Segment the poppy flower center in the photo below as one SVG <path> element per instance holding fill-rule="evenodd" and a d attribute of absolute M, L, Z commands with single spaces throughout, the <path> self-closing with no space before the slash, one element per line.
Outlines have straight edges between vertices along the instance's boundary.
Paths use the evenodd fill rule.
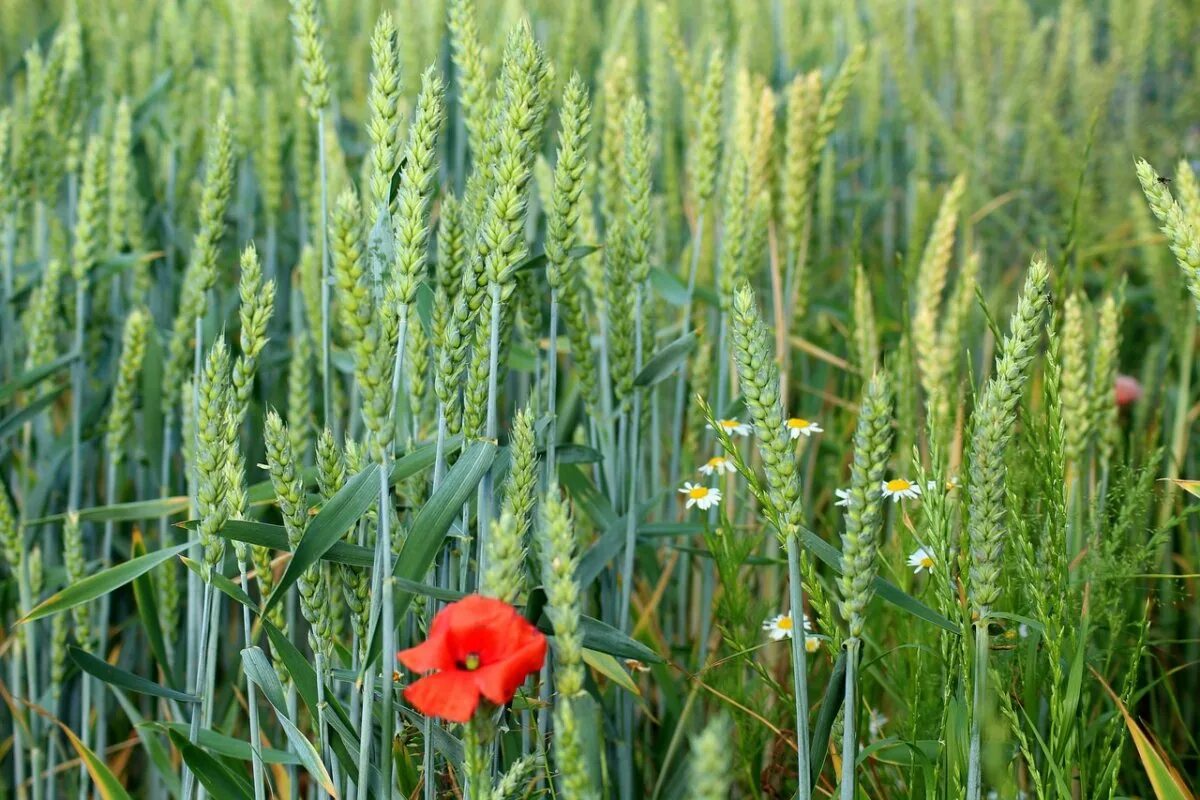
<path fill-rule="evenodd" d="M 689 489 L 688 495 L 691 499 L 695 499 L 697 500 L 702 499 L 708 495 L 708 488 L 701 486 L 697 486 Z"/>
<path fill-rule="evenodd" d="M 910 482 L 904 479 L 895 479 L 888 481 L 887 486 L 890 491 L 897 492 L 908 490 L 911 486 Z"/>
<path fill-rule="evenodd" d="M 463 659 L 457 661 L 456 666 L 457 668 L 468 671 L 476 671 L 481 665 L 481 660 L 478 653 L 472 652 L 466 655 Z"/>

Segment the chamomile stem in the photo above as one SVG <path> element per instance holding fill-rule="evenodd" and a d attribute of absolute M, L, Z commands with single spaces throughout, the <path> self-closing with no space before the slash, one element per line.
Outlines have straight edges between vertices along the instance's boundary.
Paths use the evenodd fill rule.
<path fill-rule="evenodd" d="M 669 480 L 675 480 L 679 474 L 682 445 L 682 429 L 684 416 L 687 381 L 687 363 L 686 358 L 680 365 L 672 411 L 672 428 L 670 441 L 672 449 L 669 473 Z M 688 279 L 681 324 L 681 336 L 690 333 L 691 315 L 700 255 L 703 248 L 705 216 L 702 210 L 697 217 L 696 234 L 693 240 Z M 722 413 L 723 409 L 718 409 L 718 413 Z"/>

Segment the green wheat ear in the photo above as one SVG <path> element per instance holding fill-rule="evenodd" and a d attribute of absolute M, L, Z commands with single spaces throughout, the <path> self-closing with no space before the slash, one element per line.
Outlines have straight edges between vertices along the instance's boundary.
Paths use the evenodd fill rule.
<path fill-rule="evenodd" d="M 968 592 L 973 612 L 982 620 L 1001 594 L 1002 580 L 1006 479 L 1005 451 L 1016 427 L 1018 403 L 1035 356 L 1034 347 L 1041 335 L 1049 273 L 1045 260 L 1035 259 L 1032 263 L 1016 308 L 1011 319 L 1009 332 L 1001 344 L 994 373 L 985 387 L 972 416 L 973 431 L 970 442 L 967 528 L 970 548 L 970 563 Z"/>
<path fill-rule="evenodd" d="M 891 452 L 892 435 L 891 422 L 891 401 L 886 372 L 877 372 L 867 385 L 859 410 L 859 418 L 854 437 L 854 448 L 848 506 L 845 515 L 845 531 L 842 536 L 842 573 L 839 583 L 842 597 L 841 610 L 852 638 L 861 637 L 865 624 L 866 609 L 874 592 L 873 583 L 878 568 L 877 555 L 880 541 L 882 486 Z"/>
<path fill-rule="evenodd" d="M 692 754 L 689 767 L 689 796 L 697 800 L 724 800 L 729 797 L 732 775 L 731 727 L 726 717 L 719 715 L 712 718 L 701 733 L 692 739 Z"/>

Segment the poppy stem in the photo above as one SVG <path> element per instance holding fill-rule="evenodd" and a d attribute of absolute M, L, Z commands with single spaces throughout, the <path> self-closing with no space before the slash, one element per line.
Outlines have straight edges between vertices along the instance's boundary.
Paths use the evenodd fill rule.
<path fill-rule="evenodd" d="M 486 745 L 483 726 L 487 724 L 488 715 L 482 706 L 465 726 L 464 735 L 464 766 L 466 777 L 466 785 L 464 791 L 464 800 L 490 800 L 492 793 L 488 765 L 490 760 L 488 749 Z"/>

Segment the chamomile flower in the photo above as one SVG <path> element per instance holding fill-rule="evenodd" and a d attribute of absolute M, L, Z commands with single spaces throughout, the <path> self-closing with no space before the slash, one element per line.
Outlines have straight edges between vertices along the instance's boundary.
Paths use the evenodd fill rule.
<path fill-rule="evenodd" d="M 932 552 L 929 548 L 922 546 L 908 556 L 907 563 L 909 566 L 914 568 L 914 573 L 918 574 L 924 570 L 931 572 L 936 563 Z"/>
<path fill-rule="evenodd" d="M 872 739 L 877 740 L 883 738 L 883 727 L 888 723 L 889 719 L 887 716 L 875 709 L 871 709 L 868 722 L 869 732 Z"/>
<path fill-rule="evenodd" d="M 733 463 L 728 459 L 722 456 L 715 456 L 699 467 L 699 471 L 705 475 L 721 475 L 735 471 Z"/>
<path fill-rule="evenodd" d="M 942 487 L 946 493 L 958 488 L 958 479 L 955 477 L 951 477 L 947 479 Z M 937 480 L 932 479 L 927 481 L 926 486 L 926 491 L 935 491 L 939 489 L 939 484 Z"/>
<path fill-rule="evenodd" d="M 883 495 L 898 503 L 902 498 L 914 499 L 918 498 L 921 493 L 921 489 L 920 485 L 902 478 L 896 478 L 888 481 L 882 482 L 881 487 Z"/>
<path fill-rule="evenodd" d="M 839 499 L 835 502 L 835 506 L 848 507 L 850 503 L 850 489 L 839 489 L 841 488 L 835 490 L 835 496 Z"/>
<path fill-rule="evenodd" d="M 779 614 L 763 622 L 762 629 L 768 632 L 769 638 L 773 641 L 779 641 L 792 638 L 794 624 L 790 614 Z M 806 613 L 803 617 L 803 622 L 806 635 L 806 651 L 808 648 L 808 638 L 807 633 L 812 630 L 812 625 Z"/>
<path fill-rule="evenodd" d="M 798 439 L 802 435 L 808 437 L 815 433 L 820 433 L 824 431 L 816 422 L 800 418 L 790 418 L 785 422 L 785 427 L 789 435 L 792 440 Z"/>
<path fill-rule="evenodd" d="M 804 646 L 807 653 L 810 654 L 816 653 L 820 649 L 824 637 L 808 634 L 806 634 Z"/>
<path fill-rule="evenodd" d="M 717 424 L 723 432 L 731 436 L 748 436 L 751 432 L 751 426 L 736 419 L 718 419 Z M 711 424 L 705 427 L 711 430 L 714 429 Z"/>
<path fill-rule="evenodd" d="M 702 511 L 718 505 L 721 500 L 721 493 L 719 489 L 707 487 L 703 485 L 685 482 L 683 487 L 678 491 L 686 496 L 686 509 L 697 505 Z"/>

